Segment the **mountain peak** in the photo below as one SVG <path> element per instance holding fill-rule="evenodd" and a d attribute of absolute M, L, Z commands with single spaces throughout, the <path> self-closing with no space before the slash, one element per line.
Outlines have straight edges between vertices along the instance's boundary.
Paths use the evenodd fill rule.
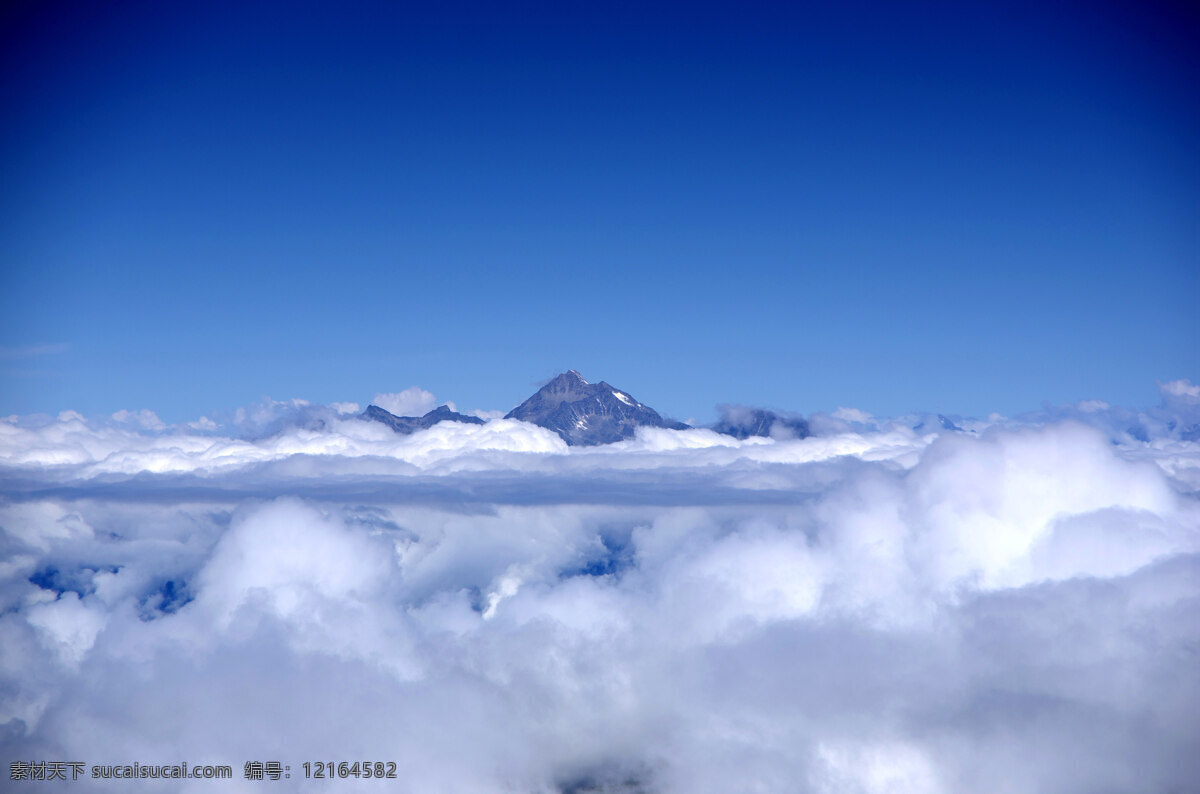
<path fill-rule="evenodd" d="M 577 370 L 571 369 L 552 378 L 546 385 L 556 384 L 567 385 L 591 385 Z"/>
<path fill-rule="evenodd" d="M 605 382 L 590 384 L 577 370 L 570 370 L 553 378 L 527 400 L 508 414 L 505 418 L 526 421 L 554 431 L 570 445 L 593 445 L 610 443 L 632 437 L 639 426 L 687 429 L 687 425 L 663 419 L 657 412 Z"/>

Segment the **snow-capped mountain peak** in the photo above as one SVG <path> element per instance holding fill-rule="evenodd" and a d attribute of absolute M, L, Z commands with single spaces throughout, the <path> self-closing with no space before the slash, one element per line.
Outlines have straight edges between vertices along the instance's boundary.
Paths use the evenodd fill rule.
<path fill-rule="evenodd" d="M 590 383 L 577 371 L 570 370 L 550 380 L 537 392 L 508 414 L 505 418 L 522 420 L 553 430 L 570 445 L 592 445 L 609 443 L 632 437 L 639 426 L 688 429 L 688 425 L 664 419 L 655 411 L 639 402 L 630 395 L 604 382 Z"/>

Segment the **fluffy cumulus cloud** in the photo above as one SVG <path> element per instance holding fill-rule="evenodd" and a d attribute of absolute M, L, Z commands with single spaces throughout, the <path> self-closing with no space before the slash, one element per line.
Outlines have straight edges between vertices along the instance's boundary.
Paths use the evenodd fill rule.
<path fill-rule="evenodd" d="M 1200 620 L 1200 440 L 1190 436 L 1200 397 L 1187 381 L 1163 384 L 1163 405 L 1140 412 L 1092 403 L 979 422 L 921 416 L 884 420 L 849 409 L 811 419 L 813 437 L 736 439 L 706 430 L 649 430 L 616 445 L 573 449 L 544 429 L 500 418 L 481 425 L 445 423 L 407 437 L 325 405 L 270 401 L 230 416 L 167 428 L 148 410 L 93 423 L 74 413 L 0 420 L 0 755 L 6 763 L 77 760 L 92 764 L 229 764 L 234 782 L 174 781 L 171 791 L 252 790 L 274 784 L 242 780 L 247 760 L 289 764 L 289 791 L 380 791 L 381 780 L 305 780 L 305 761 L 393 761 L 402 792 L 1061 792 L 1190 790 L 1200 778 Z M 142 790 L 168 783 L 91 781 L 37 784 L 39 790 Z"/>
<path fill-rule="evenodd" d="M 160 431 L 166 429 L 165 423 L 158 417 L 156 413 L 148 409 L 142 409 L 137 411 L 121 410 L 113 414 L 111 419 L 116 424 L 149 431 Z"/>
<path fill-rule="evenodd" d="M 373 398 L 372 403 L 381 407 L 397 416 L 421 416 L 435 408 L 437 404 L 434 394 L 419 387 L 414 386 L 397 393 L 379 393 Z"/>

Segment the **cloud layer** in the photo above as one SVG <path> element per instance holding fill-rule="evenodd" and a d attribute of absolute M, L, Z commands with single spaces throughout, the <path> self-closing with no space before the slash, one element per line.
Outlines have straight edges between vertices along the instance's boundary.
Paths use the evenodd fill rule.
<path fill-rule="evenodd" d="M 184 781 L 177 791 L 263 786 L 239 780 L 245 760 L 290 763 L 293 789 L 324 790 L 332 781 L 302 779 L 305 760 L 396 761 L 401 790 L 459 792 L 1059 792 L 1187 790 L 1200 776 L 1197 758 L 1200 648 L 1200 442 L 1185 437 L 1200 396 L 1187 381 L 1164 385 L 1164 405 L 1143 413 L 1092 404 L 946 427 L 919 417 L 884 421 L 849 409 L 811 420 L 818 437 L 739 441 L 704 430 L 649 430 L 620 445 L 569 449 L 552 433 L 523 423 L 445 424 L 405 437 L 322 406 L 269 402 L 224 426 L 164 427 L 151 412 L 126 412 L 100 424 L 73 415 L 0 421 L 4 500 L 0 507 L 0 753 L 4 760 L 230 764 L 238 782 Z M 378 791 L 381 781 L 334 781 L 339 790 Z M 1146 431 L 1142 440 L 1126 432 L 1131 416 Z"/>

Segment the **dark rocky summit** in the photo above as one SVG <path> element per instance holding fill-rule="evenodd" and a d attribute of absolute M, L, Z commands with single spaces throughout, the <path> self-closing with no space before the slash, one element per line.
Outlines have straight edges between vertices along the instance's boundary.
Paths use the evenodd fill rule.
<path fill-rule="evenodd" d="M 574 369 L 557 376 L 504 418 L 529 422 L 554 431 L 570 445 L 596 445 L 610 443 L 632 437 L 639 426 L 679 429 L 689 429 L 688 425 L 663 418 L 653 409 L 640 403 L 627 393 L 619 390 L 604 382 L 591 384 Z"/>
<path fill-rule="evenodd" d="M 732 436 L 741 440 L 753 436 L 803 439 L 810 435 L 809 423 L 801 417 L 781 415 L 768 410 L 738 406 L 725 406 L 722 410 L 722 418 L 711 428 L 717 432 Z"/>
<path fill-rule="evenodd" d="M 938 428 L 945 430 L 955 432 L 964 432 L 962 427 L 958 426 L 953 420 L 946 416 L 938 413 L 935 417 L 925 416 L 912 426 L 915 431 L 921 431 L 928 427 L 935 432 Z"/>
<path fill-rule="evenodd" d="M 420 430 L 426 429 L 442 421 L 452 421 L 473 424 L 483 424 L 484 420 L 477 417 L 457 413 L 451 410 L 448 405 L 442 405 L 420 417 L 399 417 L 372 403 L 360 416 L 365 419 L 378 421 L 389 426 L 396 432 L 402 434 L 410 434 Z"/>

